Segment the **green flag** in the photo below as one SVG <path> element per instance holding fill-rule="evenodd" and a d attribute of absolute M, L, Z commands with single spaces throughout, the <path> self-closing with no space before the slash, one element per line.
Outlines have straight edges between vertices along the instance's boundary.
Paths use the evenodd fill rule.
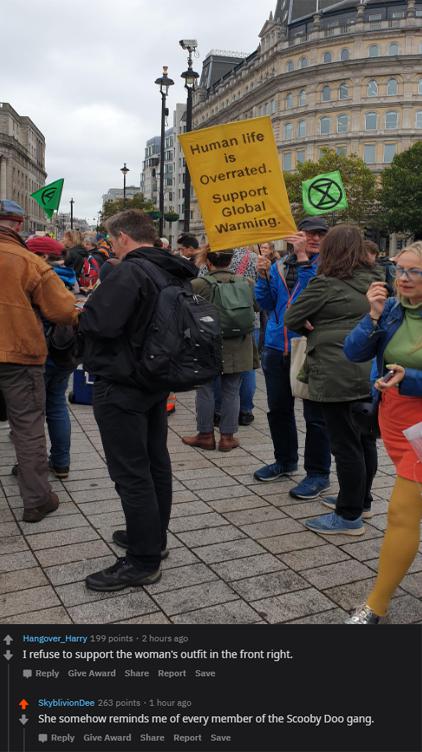
<path fill-rule="evenodd" d="M 59 208 L 62 192 L 64 181 L 64 179 L 60 179 L 53 182 L 31 194 L 35 201 L 42 207 L 48 218 L 52 218 L 53 212 Z"/>
<path fill-rule="evenodd" d="M 312 215 L 320 215 L 325 213 L 332 212 L 347 208 L 348 204 L 345 190 L 339 170 L 328 173 L 320 174 L 308 180 L 302 182 L 302 191 L 303 205 L 307 214 Z"/>

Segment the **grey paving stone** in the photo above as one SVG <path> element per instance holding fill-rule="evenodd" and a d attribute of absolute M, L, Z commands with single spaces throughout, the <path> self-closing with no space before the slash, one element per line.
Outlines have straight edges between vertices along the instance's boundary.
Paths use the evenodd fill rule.
<path fill-rule="evenodd" d="M 293 518 L 298 520 L 315 516 L 319 516 L 328 511 L 317 499 L 312 501 L 292 504 L 287 505 L 283 505 L 283 512 Z"/>
<path fill-rule="evenodd" d="M 169 624 L 170 620 L 160 611 L 156 611 L 152 613 L 128 619 L 120 619 L 112 623 L 125 624 L 142 624 L 147 625 Z"/>
<path fill-rule="evenodd" d="M 12 522 L 14 523 L 15 521 L 14 517 L 9 507 L 10 506 L 4 506 L 6 507 L 0 509 L 0 522 L 1 528 L 3 527 L 3 523 Z"/>
<path fill-rule="evenodd" d="M 70 545 L 63 545 L 59 547 L 42 549 L 37 551 L 37 557 L 42 567 L 46 567 L 64 563 L 68 563 L 85 559 L 90 559 L 108 555 L 110 554 L 110 549 L 103 540 L 97 539 L 85 543 L 81 543 Z"/>
<path fill-rule="evenodd" d="M 79 605 L 69 609 L 69 613 L 72 619 L 76 623 L 88 623 L 98 624 L 114 622 L 118 622 L 122 617 L 127 618 L 138 616 L 156 611 L 157 607 L 144 590 L 139 588 L 133 592 L 127 592 L 118 596 L 110 597 L 92 602 Z"/>
<path fill-rule="evenodd" d="M 257 543 L 249 539 L 245 539 L 199 547 L 194 549 L 195 554 L 206 563 L 214 563 L 265 553 L 265 549 Z"/>
<path fill-rule="evenodd" d="M 5 553 L 0 556 L 0 572 L 8 572 L 20 569 L 26 569 L 32 567 L 37 566 L 37 562 L 33 555 L 29 550 L 13 553 Z"/>
<path fill-rule="evenodd" d="M 380 514 L 378 515 L 374 515 L 374 516 L 371 520 L 371 525 L 375 527 L 377 529 L 381 531 L 385 531 L 387 526 L 387 514 Z"/>
<path fill-rule="evenodd" d="M 40 568 L 35 567 L 26 569 L 8 572 L 9 573 L 0 574 L 0 593 L 5 593 L 12 592 L 48 584 L 47 580 Z"/>
<path fill-rule="evenodd" d="M 369 579 L 360 580 L 350 583 L 330 588 L 324 591 L 325 595 L 338 605 L 343 609 L 349 612 L 356 607 L 363 603 L 366 599 L 373 585 L 375 578 L 373 577 Z"/>
<path fill-rule="evenodd" d="M 2 522 L 1 525 L 1 529 L 2 535 L 6 536 L 10 536 L 14 537 L 20 533 L 19 529 L 15 521 L 11 522 Z"/>
<path fill-rule="evenodd" d="M 388 614 L 383 621 L 384 623 L 399 624 L 403 624 L 419 622 L 422 618 L 422 604 L 420 600 L 410 595 L 403 595 L 405 596 L 393 598 L 390 605 Z"/>
<path fill-rule="evenodd" d="M 323 565 L 341 561 L 349 558 L 348 554 L 343 552 L 334 546 L 328 544 L 321 546 L 313 547 L 279 555 L 279 559 L 295 571 L 299 571 L 309 569 L 312 567 L 319 567 Z"/>
<path fill-rule="evenodd" d="M 422 598 L 422 572 L 416 572 L 418 573 L 410 574 L 406 575 L 401 583 L 401 588 L 408 593 L 418 598 Z"/>
<path fill-rule="evenodd" d="M 165 613 L 170 616 L 191 611 L 195 611 L 199 608 L 219 604 L 239 598 L 229 586 L 220 581 L 213 581 L 204 583 L 195 586 L 183 588 L 172 592 L 168 592 L 154 595 L 154 599 Z"/>
<path fill-rule="evenodd" d="M 200 477 L 195 479 L 187 480 L 183 481 L 184 485 L 189 489 L 193 491 L 197 490 L 201 490 L 218 487 L 226 487 L 235 486 L 237 483 L 236 479 L 228 475 L 221 474 L 218 478 L 212 477 L 206 478 Z"/>
<path fill-rule="evenodd" d="M 275 508 L 269 505 L 261 507 L 246 510 L 226 512 L 224 516 L 232 523 L 239 526 L 276 519 L 280 519 L 286 516 Z"/>
<path fill-rule="evenodd" d="M 90 527 L 85 527 L 75 528 L 63 531 L 55 531 L 54 535 L 47 533 L 36 533 L 27 536 L 27 540 L 30 546 L 33 550 L 52 548 L 63 545 L 75 543 L 81 543 L 92 540 L 97 540 L 98 538 L 96 531 Z"/>
<path fill-rule="evenodd" d="M 209 514 L 204 514 L 188 516 L 178 517 L 170 520 L 169 529 L 176 534 L 187 531 L 201 529 L 205 529 L 230 524 L 222 516 L 209 510 Z"/>
<path fill-rule="evenodd" d="M 122 510 L 122 505 L 120 499 L 107 499 L 102 501 L 100 500 L 80 503 L 77 508 L 86 516 L 107 514 L 111 512 L 118 512 Z"/>
<path fill-rule="evenodd" d="M 247 495 L 247 496 L 217 500 L 208 502 L 209 506 L 219 513 L 231 512 L 233 511 L 269 506 L 263 499 L 255 495 Z"/>
<path fill-rule="evenodd" d="M 241 531 L 229 524 L 225 524 L 217 527 L 192 531 L 183 533 L 181 532 L 177 534 L 182 542 L 189 547 L 203 546 L 215 543 L 221 543 L 225 541 L 232 541 L 245 537 Z"/>
<path fill-rule="evenodd" d="M 9 554 L 18 552 L 26 550 L 28 547 L 25 541 L 22 536 L 3 537 L 0 538 L 0 557 L 4 554 Z"/>
<path fill-rule="evenodd" d="M 275 554 L 298 550 L 302 548 L 307 548 L 324 545 L 326 541 L 315 534 L 310 532 L 302 532 L 265 538 L 260 540 L 261 544 L 270 551 Z"/>
<path fill-rule="evenodd" d="M 59 599 L 51 586 L 41 586 L 0 595 L 0 614 L 4 617 L 40 609 L 46 609 L 50 607 L 60 605 Z"/>
<path fill-rule="evenodd" d="M 169 557 L 165 559 L 162 563 L 162 568 L 166 570 L 176 567 L 183 566 L 190 564 L 195 564 L 199 562 L 199 560 L 193 553 L 191 550 L 183 546 L 178 548 L 171 548 Z"/>
<path fill-rule="evenodd" d="M 73 622 L 64 608 L 60 606 L 47 609 L 43 609 L 38 611 L 25 612 L 20 614 L 7 617 L 7 619 L 0 619 L 0 623 L 29 625 L 30 624 L 70 624 Z"/>
<path fill-rule="evenodd" d="M 242 531 L 253 538 L 260 539 L 264 539 L 279 534 L 295 533 L 303 531 L 303 526 L 299 523 L 289 518 L 285 517 L 284 519 L 277 519 L 265 522 L 246 525 L 241 526 Z"/>
<path fill-rule="evenodd" d="M 43 520 L 36 524 L 36 530 L 37 534 L 54 532 L 64 530 L 68 530 L 72 528 L 79 528 L 89 526 L 89 523 L 85 517 L 79 513 L 66 515 L 56 515 L 45 517 Z M 34 524 L 22 522 L 21 527 L 23 533 L 30 536 L 35 533 Z"/>
<path fill-rule="evenodd" d="M 196 501 L 181 503 L 172 506 L 171 517 L 173 519 L 192 515 L 196 515 L 205 514 L 214 511 L 207 504 L 203 502 L 198 500 Z"/>
<path fill-rule="evenodd" d="M 172 457 L 172 469 L 174 474 L 178 473 L 178 471 L 189 470 L 190 473 L 194 469 L 199 470 L 197 469 L 205 468 L 209 467 L 209 462 L 198 455 L 198 458 L 192 459 L 190 457 L 187 459 L 182 459 L 175 461 Z"/>
<path fill-rule="evenodd" d="M 368 578 L 373 576 L 372 570 L 360 562 L 352 560 L 338 562 L 320 567 L 301 571 L 302 576 L 310 582 L 314 586 L 321 590 L 351 582 Z"/>
<path fill-rule="evenodd" d="M 223 580 L 228 581 L 236 580 L 270 572 L 279 571 L 287 566 L 277 558 L 269 554 L 253 555 L 248 557 L 215 564 L 212 565 L 212 568 Z"/>
<path fill-rule="evenodd" d="M 109 556 L 79 561 L 67 564 L 62 564 L 46 568 L 45 573 L 50 581 L 55 587 L 82 580 L 91 573 L 112 565 L 115 560 L 115 556 L 110 552 Z"/>
<path fill-rule="evenodd" d="M 261 620 L 259 616 L 248 604 L 240 600 L 232 602 L 188 612 L 189 613 L 176 615 L 172 617 L 172 622 L 176 624 L 238 624 L 255 623 Z"/>
<path fill-rule="evenodd" d="M 344 622 L 348 615 L 348 612 L 338 608 L 337 608 L 308 616 L 304 616 L 298 619 L 295 619 L 288 622 L 290 624 L 339 624 Z"/>
<path fill-rule="evenodd" d="M 105 465 L 101 465 L 103 466 L 90 468 L 82 470 L 75 470 L 75 468 L 70 467 L 69 482 L 80 480 L 85 480 L 106 478 L 109 479 L 109 474 L 107 469 Z"/>
<path fill-rule="evenodd" d="M 374 558 L 378 558 L 380 549 L 383 541 L 382 537 L 366 540 L 360 542 L 352 543 L 341 546 L 342 550 L 354 558 L 360 561 L 366 561 Z"/>
<path fill-rule="evenodd" d="M 333 606 L 332 602 L 317 590 L 313 588 L 309 589 L 285 593 L 285 594 L 256 601 L 253 604 L 259 615 L 270 623 L 276 623 L 289 621 L 312 614 L 330 610 Z"/>
<path fill-rule="evenodd" d="M 372 486 L 373 489 L 391 489 L 395 483 L 395 478 L 385 474 L 382 472 L 378 472 L 376 476 L 373 481 Z"/>
<path fill-rule="evenodd" d="M 197 490 L 197 494 L 203 501 L 212 501 L 220 499 L 233 498 L 237 497 L 244 496 L 248 493 L 248 489 L 241 485 L 237 485 L 229 488 L 225 487 L 201 490 Z"/>
<path fill-rule="evenodd" d="M 265 488 L 263 493 L 262 498 L 273 505 L 275 507 L 281 507 L 295 505 L 303 505 L 303 500 L 296 499 L 296 500 L 291 497 L 288 492 L 272 494 L 269 495 L 265 493 L 268 490 Z"/>
<path fill-rule="evenodd" d="M 249 602 L 295 590 L 304 589 L 309 587 L 308 583 L 302 577 L 288 569 L 277 572 L 267 573 L 253 577 L 232 582 L 231 585 L 236 592 L 244 599 Z"/>
<path fill-rule="evenodd" d="M 178 567 L 165 570 L 160 581 L 152 585 L 145 586 L 146 591 L 152 596 L 158 593 L 170 591 L 175 591 L 179 588 L 184 588 L 217 579 L 217 575 L 209 568 L 205 564 L 199 563 Z"/>
<path fill-rule="evenodd" d="M 90 489 L 77 491 L 72 491 L 72 497 L 74 501 L 78 504 L 82 505 L 86 502 L 103 501 L 106 499 L 120 500 L 114 488 L 110 487 L 100 488 L 102 487 Z"/>
<path fill-rule="evenodd" d="M 197 500 L 197 495 L 190 491 L 186 490 L 182 491 L 177 491 L 173 493 L 173 504 L 175 504 Z"/>
<path fill-rule="evenodd" d="M 205 467 L 199 470 L 197 469 L 193 469 L 181 470 L 173 472 L 174 476 L 181 481 L 198 479 L 198 477 L 203 478 L 219 478 L 224 475 L 220 469 L 215 466 L 210 464 L 209 467 Z"/>
<path fill-rule="evenodd" d="M 77 491 L 91 490 L 96 489 L 104 489 L 112 487 L 114 488 L 114 482 L 110 478 L 104 477 L 103 478 L 91 479 L 79 480 L 63 481 L 63 484 L 68 492 L 72 494 Z"/>

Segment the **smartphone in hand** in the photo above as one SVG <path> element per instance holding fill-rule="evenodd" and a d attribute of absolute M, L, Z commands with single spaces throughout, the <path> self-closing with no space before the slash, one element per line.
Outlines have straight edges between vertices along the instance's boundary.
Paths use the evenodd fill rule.
<path fill-rule="evenodd" d="M 380 380 L 384 383 L 388 383 L 393 377 L 396 373 L 397 372 L 393 370 L 389 370 Z"/>

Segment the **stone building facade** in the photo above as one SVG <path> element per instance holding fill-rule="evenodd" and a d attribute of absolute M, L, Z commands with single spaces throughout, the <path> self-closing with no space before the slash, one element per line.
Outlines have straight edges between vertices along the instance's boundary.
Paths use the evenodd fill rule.
<path fill-rule="evenodd" d="M 29 232 L 45 229 L 47 220 L 42 208 L 29 195 L 44 186 L 47 174 L 45 170 L 45 138 L 29 117 L 19 115 L 9 103 L 0 103 L 0 198 L 8 198 L 17 202 L 25 209 L 26 217 L 24 229 Z"/>
<path fill-rule="evenodd" d="M 394 155 L 408 148 L 422 137 L 422 0 L 313 0 L 279 0 L 275 11 L 265 23 L 259 35 L 260 43 L 256 51 L 233 66 L 231 70 L 207 87 L 203 76 L 195 95 L 194 110 L 194 129 L 231 121 L 267 115 L 271 117 L 282 168 L 285 172 L 294 170 L 299 162 L 319 159 L 322 147 L 329 147 L 345 155 L 358 154 L 374 171 L 379 172 L 392 161 Z M 193 201 L 194 217 L 192 228 L 200 236 L 203 231 L 198 205 Z M 203 61 L 209 77 L 209 59 Z"/>

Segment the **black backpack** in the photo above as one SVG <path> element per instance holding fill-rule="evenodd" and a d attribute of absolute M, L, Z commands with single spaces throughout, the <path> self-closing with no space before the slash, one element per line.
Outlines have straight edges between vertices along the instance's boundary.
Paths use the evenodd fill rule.
<path fill-rule="evenodd" d="M 46 338 L 49 356 L 53 361 L 55 365 L 70 371 L 74 370 L 82 361 L 83 342 L 82 335 L 75 331 L 72 325 L 55 324 L 51 323 L 46 330 Z"/>
<path fill-rule="evenodd" d="M 211 380 L 222 373 L 222 343 L 220 331 L 220 323 L 216 307 L 194 292 L 189 282 L 180 280 L 169 272 L 165 272 L 147 259 L 130 259 L 139 265 L 159 290 L 157 301 L 149 322 L 146 335 L 136 356 L 137 364 L 137 380 L 147 391 L 172 391 L 177 392 L 188 391 Z"/>

